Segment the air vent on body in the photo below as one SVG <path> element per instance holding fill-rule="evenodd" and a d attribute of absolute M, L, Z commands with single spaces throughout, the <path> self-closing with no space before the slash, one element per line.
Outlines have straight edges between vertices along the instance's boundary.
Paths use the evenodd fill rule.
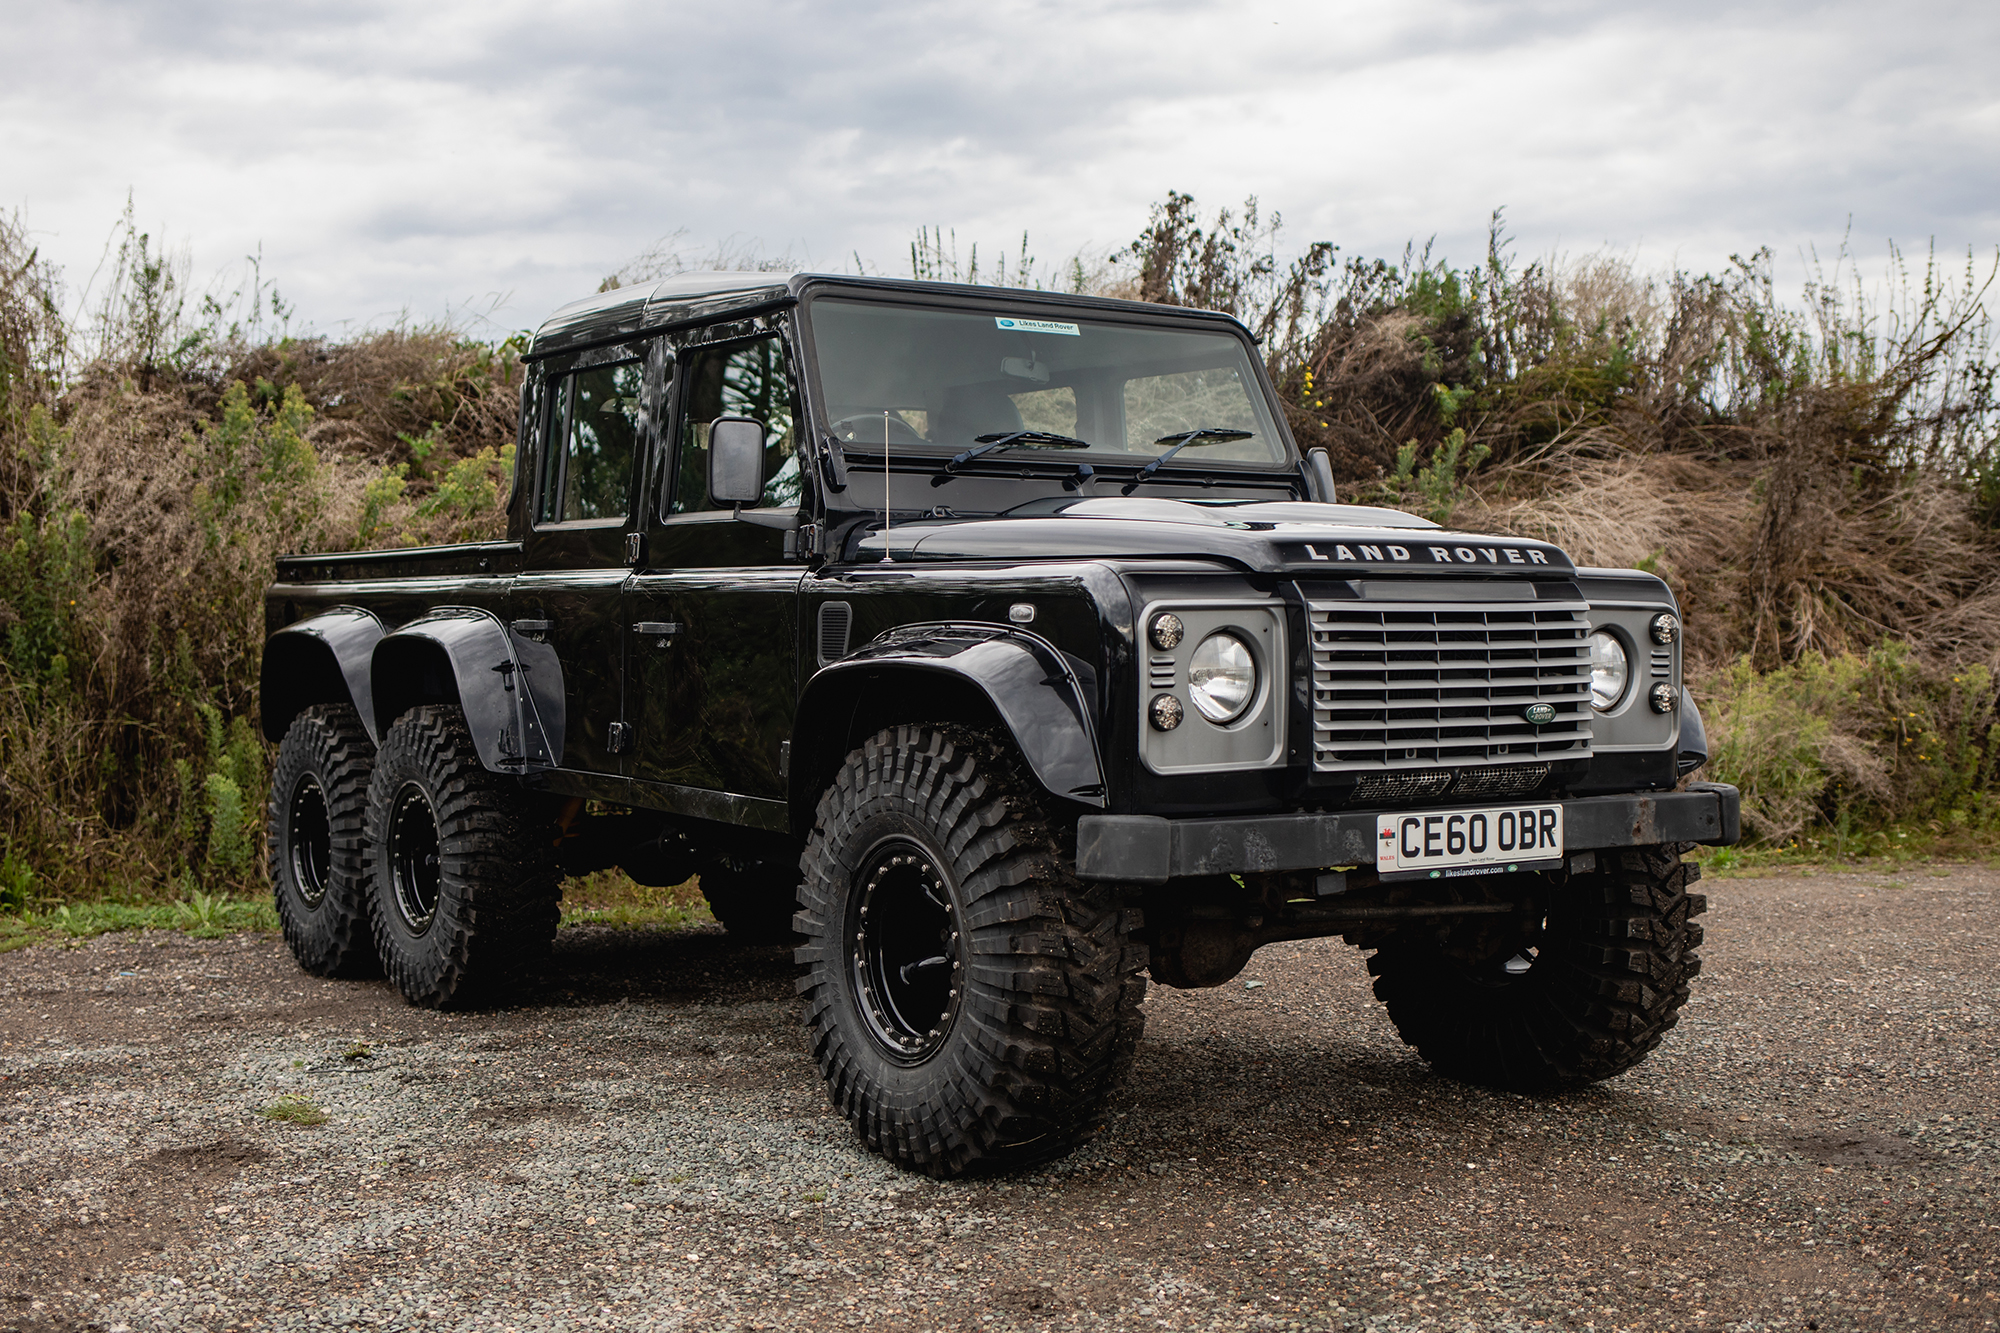
<path fill-rule="evenodd" d="M 847 655 L 852 615 L 851 604 L 840 601 L 822 603 L 818 613 L 817 656 L 819 664 L 823 666 Z"/>

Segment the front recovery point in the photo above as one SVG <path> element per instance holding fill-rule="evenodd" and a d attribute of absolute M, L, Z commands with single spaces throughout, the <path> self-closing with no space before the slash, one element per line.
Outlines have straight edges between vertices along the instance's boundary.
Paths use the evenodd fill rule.
<path fill-rule="evenodd" d="M 1236 817 L 1172 819 L 1145 815 L 1088 815 L 1078 821 L 1076 867 L 1080 878 L 1152 884 L 1199 876 L 1312 870 L 1377 863 L 1378 819 L 1391 812 L 1346 811 Z M 1740 798 L 1736 787 L 1718 783 L 1694 783 L 1682 791 L 1590 797 L 1544 803 L 1562 808 L 1562 854 L 1679 843 L 1732 845 L 1740 834 Z"/>

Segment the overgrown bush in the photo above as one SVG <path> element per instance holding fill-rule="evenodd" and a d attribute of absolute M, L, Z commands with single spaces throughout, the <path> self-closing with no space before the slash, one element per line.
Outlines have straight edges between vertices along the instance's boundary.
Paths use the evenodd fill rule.
<path fill-rule="evenodd" d="M 1675 585 L 1688 615 L 1690 678 L 1718 745 L 1713 773 L 1744 786 L 1749 833 L 1772 845 L 1803 840 L 1845 853 L 1880 849 L 1883 833 L 2000 834 L 1994 803 L 1994 677 L 2000 670 L 2000 412 L 1981 272 L 1950 272 L 1932 256 L 1870 299 L 1843 256 L 1794 303 L 1777 297 L 1768 251 L 1712 274 L 1647 274 L 1616 258 L 1519 263 L 1496 215 L 1483 261 L 1461 268 L 1415 246 L 1393 261 L 1344 256 L 1325 241 L 1286 249 L 1279 218 L 1254 201 L 1205 217 L 1188 195 L 1169 194 L 1130 246 L 1045 267 L 1029 253 L 961 266 L 954 239 L 926 228 L 910 252 L 913 277 L 1089 291 L 1230 311 L 1256 331 L 1300 442 L 1327 451 L 1347 498 L 1394 504 L 1463 528 L 1547 537 L 1586 563 L 1655 569 Z M 88 319 L 66 322 L 58 280 L 12 219 L 0 222 L 0 913 L 91 893 L 184 899 L 260 890 L 267 750 L 254 728 L 263 592 L 276 554 L 498 536 L 512 465 L 523 342 L 485 342 L 441 326 L 401 326 L 344 339 L 292 335 L 290 309 L 253 264 L 233 290 L 195 295 L 182 257 L 138 230 L 127 208 L 113 271 Z M 728 251 L 690 259 L 669 240 L 605 281 L 608 286 L 699 266 L 789 267 L 786 258 Z"/>

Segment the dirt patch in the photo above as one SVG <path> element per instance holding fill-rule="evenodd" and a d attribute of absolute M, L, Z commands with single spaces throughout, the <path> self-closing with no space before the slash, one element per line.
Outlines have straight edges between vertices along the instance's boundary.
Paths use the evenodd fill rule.
<path fill-rule="evenodd" d="M 783 950 L 733 950 L 720 932 L 565 931 L 552 964 L 498 1010 L 453 1016 L 409 1009 L 383 984 L 305 978 L 275 940 L 100 939 L 74 950 L 32 947 L 0 959 L 0 1328 L 410 1326 L 464 1320 L 537 1330 L 592 1320 L 618 1327 L 1170 1328 L 1783 1330 L 1989 1329 L 2000 1314 L 1992 1201 L 2000 1187 L 2000 1079 L 1989 1026 L 2000 1003 L 1995 874 L 1942 867 L 1931 894 L 1893 894 L 1848 875 L 1716 882 L 1696 999 L 1655 1056 L 1624 1078 L 1561 1096 L 1525 1099 L 1438 1080 L 1400 1042 L 1371 999 L 1362 958 L 1337 944 L 1274 945 L 1234 985 L 1203 992 L 1154 991 L 1133 1077 L 1092 1146 L 1032 1175 L 940 1184 L 888 1169 L 831 1110 L 802 1042 Z M 329 1119 L 311 1130 L 262 1120 L 257 1110 L 285 1096 L 309 1098 Z"/>

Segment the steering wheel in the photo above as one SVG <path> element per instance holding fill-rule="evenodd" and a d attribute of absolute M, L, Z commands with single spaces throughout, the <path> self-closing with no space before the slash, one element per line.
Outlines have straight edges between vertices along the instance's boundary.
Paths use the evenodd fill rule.
<path fill-rule="evenodd" d="M 841 442 L 863 446 L 883 444 L 884 416 L 879 413 L 862 413 L 844 417 L 832 423 L 833 434 Z M 892 412 L 886 416 L 888 437 L 891 444 L 929 444 L 900 414 Z"/>

